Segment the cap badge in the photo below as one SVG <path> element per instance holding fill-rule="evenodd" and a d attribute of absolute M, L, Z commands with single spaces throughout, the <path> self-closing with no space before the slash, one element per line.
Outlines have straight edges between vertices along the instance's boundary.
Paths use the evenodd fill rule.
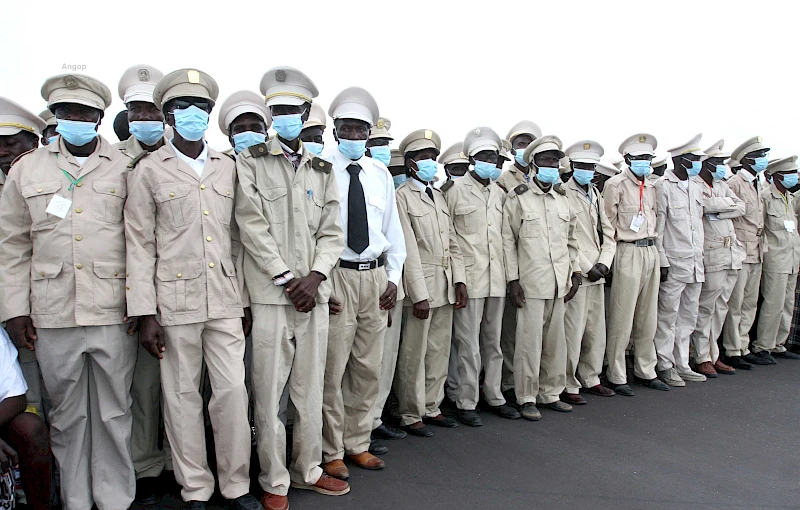
<path fill-rule="evenodd" d="M 385 125 L 384 120 L 383 118 L 379 118 L 377 122 L 376 127 L 380 129 L 383 129 Z"/>
<path fill-rule="evenodd" d="M 762 139 L 759 135 L 757 138 L 757 143 L 761 143 L 762 141 Z"/>
<path fill-rule="evenodd" d="M 646 141 L 646 136 L 640 136 L 639 138 L 639 142 L 641 143 L 645 143 Z"/>
<path fill-rule="evenodd" d="M 585 143 L 583 146 L 584 150 L 589 150 L 591 147 L 592 146 L 588 143 Z"/>
<path fill-rule="evenodd" d="M 462 152 L 460 152 L 459 155 L 459 157 L 463 159 L 467 159 L 466 155 Z"/>
<path fill-rule="evenodd" d="M 281 82 L 285 82 L 286 78 L 286 74 L 284 70 L 280 70 L 276 71 L 275 76 L 276 81 Z"/>
<path fill-rule="evenodd" d="M 476 128 L 475 130 L 475 134 L 478 136 L 482 136 L 482 130 L 480 128 Z"/>
<path fill-rule="evenodd" d="M 199 84 L 200 82 L 200 75 L 198 71 L 195 70 L 191 70 L 187 72 L 187 74 L 188 82 L 192 84 Z"/>
<path fill-rule="evenodd" d="M 78 87 L 77 79 L 73 76 L 69 76 L 65 77 L 65 83 L 66 87 L 70 89 L 74 89 Z"/>
<path fill-rule="evenodd" d="M 149 73 L 147 69 L 140 69 L 138 73 L 139 81 L 146 82 L 148 82 L 150 77 Z"/>
<path fill-rule="evenodd" d="M 433 134 L 431 130 L 425 130 L 424 135 L 425 139 L 429 139 L 428 140 L 432 139 L 432 134 Z"/>

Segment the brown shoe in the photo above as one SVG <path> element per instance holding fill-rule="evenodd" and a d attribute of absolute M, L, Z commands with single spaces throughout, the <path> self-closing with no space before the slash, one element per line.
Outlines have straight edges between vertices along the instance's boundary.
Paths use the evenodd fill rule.
<path fill-rule="evenodd" d="M 711 362 L 703 362 L 696 365 L 696 371 L 701 374 L 711 378 L 717 378 L 717 373 L 713 366 Z"/>
<path fill-rule="evenodd" d="M 376 470 L 383 469 L 385 465 L 384 461 L 373 455 L 367 451 L 354 455 L 347 455 L 348 459 L 361 468 L 371 470 Z"/>
<path fill-rule="evenodd" d="M 262 495 L 260 502 L 262 506 L 265 510 L 288 510 L 289 506 L 288 501 L 288 496 L 283 496 L 277 495 L 266 492 Z"/>
<path fill-rule="evenodd" d="M 560 396 L 560 400 L 569 404 L 574 405 L 583 405 L 587 403 L 587 402 L 581 395 L 577 394 L 571 394 L 564 391 Z"/>
<path fill-rule="evenodd" d="M 723 362 L 719 360 L 714 363 L 713 367 L 717 372 L 722 374 L 731 375 L 735 374 L 735 369 L 732 367 L 723 363 Z"/>
<path fill-rule="evenodd" d="M 350 492 L 350 485 L 345 481 L 340 480 L 323 473 L 317 482 L 313 485 L 309 485 L 295 482 L 291 482 L 291 487 L 298 489 L 308 490 L 312 490 L 320 494 L 337 496 L 346 494 Z"/>
<path fill-rule="evenodd" d="M 327 463 L 323 463 L 321 466 L 324 472 L 325 473 L 330 476 L 336 478 L 340 480 L 347 480 L 349 477 L 349 471 L 342 459 L 338 459 Z"/>
<path fill-rule="evenodd" d="M 615 391 L 600 384 L 585 389 L 586 392 L 596 395 L 604 397 L 611 397 L 617 394 Z"/>

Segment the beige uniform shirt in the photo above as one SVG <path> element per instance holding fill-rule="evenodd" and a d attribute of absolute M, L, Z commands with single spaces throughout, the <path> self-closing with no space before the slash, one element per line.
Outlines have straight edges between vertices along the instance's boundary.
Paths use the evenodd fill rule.
<path fill-rule="evenodd" d="M 800 265 L 800 235 L 797 230 L 798 220 L 795 211 L 795 198 L 789 193 L 784 197 L 778 190 L 773 183 L 760 192 L 764 213 L 764 250 L 763 271 L 773 273 L 796 274 Z"/>
<path fill-rule="evenodd" d="M 704 236 L 704 266 L 707 273 L 730 269 L 741 269 L 745 256 L 744 246 L 737 239 L 732 220 L 741 216 L 745 213 L 745 203 L 732 192 L 726 182 L 722 180 L 712 180 L 712 188 L 699 177 L 694 177 L 701 191 L 704 214 L 703 218 Z"/>
<path fill-rule="evenodd" d="M 130 158 L 133 159 L 146 151 L 135 137 L 136 136 L 131 135 L 128 140 L 114 144 L 114 147 Z M 168 142 L 165 137 L 163 140 L 164 145 L 168 145 Z"/>
<path fill-rule="evenodd" d="M 654 185 L 646 179 L 642 184 L 627 167 L 621 173 L 608 179 L 605 184 L 603 194 L 605 211 L 610 223 L 614 228 L 614 235 L 617 242 L 629 242 L 656 237 L 657 200 Z M 631 228 L 632 221 L 641 213 L 645 221 L 636 232 Z"/>
<path fill-rule="evenodd" d="M 504 297 L 506 293 L 505 272 L 501 230 L 503 209 L 506 193 L 493 182 L 486 186 L 477 181 L 470 172 L 453 184 L 446 197 L 450 214 L 454 224 L 457 240 L 463 256 L 466 275 L 466 282 L 470 298 Z"/>
<path fill-rule="evenodd" d="M 510 193 L 515 187 L 521 184 L 527 184 L 530 182 L 528 177 L 532 177 L 532 173 L 525 174 L 513 163 L 506 171 L 502 172 L 496 183 L 500 186 L 505 189 L 506 193 Z"/>
<path fill-rule="evenodd" d="M 680 282 L 687 283 L 705 282 L 704 251 L 703 209 L 701 191 L 698 183 L 690 177 L 683 183 L 671 170 L 667 170 L 663 179 L 655 184 L 657 195 L 657 235 L 656 244 L 659 254 L 661 267 L 670 267 L 669 276 Z"/>
<path fill-rule="evenodd" d="M 578 263 L 578 243 L 576 231 L 577 219 L 562 185 L 557 192 L 555 187 L 544 193 L 535 182 L 530 185 L 519 185 L 510 192 L 505 204 L 502 230 L 507 282 L 519 280 L 526 298 L 549 299 L 561 298 L 566 294 L 571 274 L 580 271 Z"/>
<path fill-rule="evenodd" d="M 433 191 L 433 202 L 415 181 L 410 179 L 397 189 L 396 195 L 398 211 L 404 234 L 407 254 L 404 267 L 403 283 L 406 296 L 405 307 L 426 300 L 430 307 L 434 308 L 455 303 L 455 283 L 466 283 L 464 262 L 446 200 L 438 190 Z"/>
<path fill-rule="evenodd" d="M 339 193 L 331 163 L 304 150 L 297 171 L 285 155 L 278 139 L 274 138 L 265 143 L 252 146 L 238 155 L 236 165 L 239 181 L 236 204 L 236 218 L 245 250 L 244 261 L 244 274 L 251 302 L 262 304 L 291 305 L 291 301 L 283 288 L 273 284 L 273 278 L 290 270 L 296 277 L 305 277 L 313 270 L 329 277 L 332 268 L 336 265 L 344 247 L 344 235 L 340 224 Z M 326 280 L 319 286 L 317 303 L 327 303 L 331 292 L 330 282 Z"/>
<path fill-rule="evenodd" d="M 125 209 L 128 263 L 128 315 L 133 316 L 157 315 L 161 325 L 168 326 L 198 323 L 213 319 L 235 318 L 243 315 L 243 299 L 235 261 L 241 250 L 233 214 L 236 175 L 234 163 L 227 157 L 209 148 L 208 155 L 201 177 L 179 157 L 170 143 L 140 160 L 129 176 L 129 196 Z"/>
<path fill-rule="evenodd" d="M 67 150 L 62 139 L 56 143 L 40 148 L 17 161 L 8 177 L 0 207 L 0 322 L 19 316 L 30 316 L 37 328 L 67 328 L 71 327 L 120 324 L 125 313 L 125 235 L 123 219 L 123 208 L 127 194 L 127 160 L 102 137 L 98 137 L 98 146 L 82 166 Z M 72 201 L 64 219 L 45 211 L 55 195 Z M 70 181 L 81 179 L 70 191 Z M 69 181 L 63 172 L 70 174 Z"/>
<path fill-rule="evenodd" d="M 757 188 L 753 182 L 748 182 L 743 176 L 747 170 L 742 169 L 727 181 L 729 187 L 745 204 L 745 214 L 734 219 L 733 223 L 737 238 L 744 246 L 746 253 L 744 263 L 757 264 L 763 262 L 763 232 L 764 226 L 763 203 L 758 193 L 763 187 L 760 183 Z M 756 176 L 755 181 L 759 181 Z"/>
<path fill-rule="evenodd" d="M 616 250 L 616 245 L 613 228 L 606 214 L 602 197 L 595 186 L 590 185 L 587 192 L 571 177 L 565 185 L 572 209 L 576 216 L 577 225 L 576 234 L 578 241 L 578 264 L 583 277 L 588 276 L 588 272 L 598 263 L 605 265 L 610 271 Z M 604 278 L 592 283 L 584 277 L 583 286 L 604 283 Z"/>

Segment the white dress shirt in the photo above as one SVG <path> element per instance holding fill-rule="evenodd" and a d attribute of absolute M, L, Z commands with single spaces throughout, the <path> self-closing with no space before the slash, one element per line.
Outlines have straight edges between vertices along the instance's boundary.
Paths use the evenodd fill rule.
<path fill-rule="evenodd" d="M 348 218 L 348 203 L 350 175 L 346 168 L 354 162 L 342 154 L 337 150 L 327 152 L 327 159 L 332 162 L 339 189 L 341 226 L 345 236 L 345 246 L 340 259 L 351 262 L 362 262 L 378 259 L 382 254 L 386 254 L 386 269 L 388 280 L 398 285 L 402 275 L 402 270 L 406 255 L 405 241 L 396 205 L 394 182 L 390 173 L 383 164 L 369 157 L 365 156 L 355 162 L 361 166 L 359 177 L 367 204 L 367 216 L 369 235 L 369 246 L 360 254 L 355 253 L 347 244 Z"/>
<path fill-rule="evenodd" d="M 204 167 L 208 157 L 208 144 L 203 140 L 203 150 L 196 159 L 194 159 L 184 154 L 174 146 L 170 138 L 169 143 L 175 152 L 178 158 L 180 159 L 192 168 L 197 174 L 200 179 L 203 173 Z"/>
<path fill-rule="evenodd" d="M 25 394 L 28 388 L 17 359 L 17 350 L 12 343 L 5 330 L 0 326 L 0 401 Z"/>

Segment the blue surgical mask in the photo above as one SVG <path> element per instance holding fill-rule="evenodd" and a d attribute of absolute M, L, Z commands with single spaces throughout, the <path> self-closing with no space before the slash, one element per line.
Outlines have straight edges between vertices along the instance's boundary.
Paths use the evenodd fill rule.
<path fill-rule="evenodd" d="M 687 174 L 691 177 L 699 175 L 700 172 L 702 168 L 702 162 L 700 161 L 690 161 L 691 165 L 687 170 Z"/>
<path fill-rule="evenodd" d="M 495 167 L 491 177 L 491 180 L 496 181 L 500 176 L 502 172 L 502 169 Z"/>
<path fill-rule="evenodd" d="M 399 175 L 393 176 L 394 186 L 396 190 L 399 186 L 400 186 L 407 181 L 407 176 L 404 174 Z"/>
<path fill-rule="evenodd" d="M 761 156 L 763 157 L 754 158 L 755 163 L 751 167 L 758 172 L 762 172 L 767 168 L 768 164 L 768 156 Z"/>
<path fill-rule="evenodd" d="M 712 174 L 713 178 L 716 180 L 721 180 L 725 178 L 727 172 L 725 171 L 727 170 L 725 165 L 715 165 L 715 170 Z"/>
<path fill-rule="evenodd" d="M 476 160 L 474 164 L 474 169 L 476 174 L 482 179 L 492 179 L 497 169 L 495 164 L 485 162 Z"/>
<path fill-rule="evenodd" d="M 162 139 L 164 132 L 164 124 L 160 121 L 133 121 L 129 123 L 129 132 L 141 143 L 145 145 L 152 146 Z"/>
<path fill-rule="evenodd" d="M 309 150 L 313 154 L 319 156 L 322 152 L 324 147 L 324 143 L 310 142 L 303 142 L 303 146 Z"/>
<path fill-rule="evenodd" d="M 273 117 L 272 127 L 282 139 L 289 141 L 296 139 L 301 133 L 303 126 L 303 122 L 302 117 L 303 113 L 274 116 Z"/>
<path fill-rule="evenodd" d="M 195 105 L 192 105 L 185 109 L 175 109 L 173 113 L 175 120 L 175 129 L 182 138 L 189 141 L 200 141 L 208 128 L 209 114 Z"/>
<path fill-rule="evenodd" d="M 587 185 L 593 180 L 595 172 L 592 170 L 579 169 L 575 169 L 573 173 L 573 179 L 581 185 Z"/>
<path fill-rule="evenodd" d="M 55 135 L 48 138 L 48 140 L 49 144 L 53 144 L 58 142 L 58 135 Z"/>
<path fill-rule="evenodd" d="M 436 161 L 431 159 L 424 159 L 415 162 L 417 167 L 417 171 L 416 174 L 419 179 L 424 182 L 431 182 L 435 176 L 437 172 L 438 168 Z"/>
<path fill-rule="evenodd" d="M 56 130 L 65 140 L 68 143 L 74 146 L 79 147 L 86 145 L 96 138 L 98 134 L 96 130 L 97 124 L 96 122 L 73 121 L 64 119 L 58 119 L 58 123 Z"/>
<path fill-rule="evenodd" d="M 782 174 L 782 180 L 783 186 L 788 189 L 792 188 L 798 184 L 798 173 L 791 173 L 789 174 Z"/>
<path fill-rule="evenodd" d="M 264 143 L 266 139 L 266 135 L 262 133 L 258 133 L 250 131 L 243 132 L 233 135 L 234 149 L 237 154 L 252 146 L 260 143 Z"/>
<path fill-rule="evenodd" d="M 523 156 L 524 154 L 524 149 L 515 149 L 515 160 L 519 165 L 523 167 L 527 167 L 528 165 L 524 160 Z"/>
<path fill-rule="evenodd" d="M 389 146 L 372 146 L 370 150 L 371 157 L 379 161 L 388 167 L 391 160 L 391 150 Z"/>
<path fill-rule="evenodd" d="M 648 175 L 652 172 L 651 165 L 650 161 L 646 160 L 631 160 L 630 164 L 630 168 L 633 173 L 639 177 L 644 177 Z"/>
<path fill-rule="evenodd" d="M 361 159 L 364 155 L 366 151 L 366 140 L 356 140 L 340 139 L 338 145 L 338 150 L 348 158 L 354 161 Z"/>
<path fill-rule="evenodd" d="M 558 182 L 560 177 L 559 168 L 555 167 L 538 167 L 536 177 L 541 183 L 548 184 L 554 184 Z"/>

